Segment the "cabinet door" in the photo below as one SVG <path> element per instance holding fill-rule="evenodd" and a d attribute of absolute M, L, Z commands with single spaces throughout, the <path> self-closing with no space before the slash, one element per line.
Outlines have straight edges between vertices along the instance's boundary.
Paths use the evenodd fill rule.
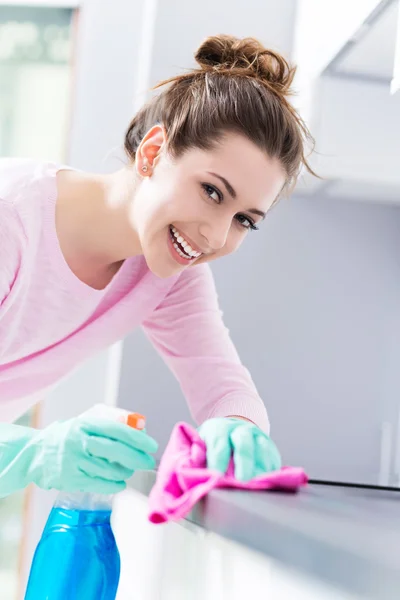
<path fill-rule="evenodd" d="M 116 600 L 202 600 L 212 598 L 223 600 L 241 600 L 246 597 L 261 598 L 308 600 L 355 600 L 354 596 L 348 595 L 345 591 L 333 589 L 326 584 L 289 569 L 285 565 L 214 534 L 185 521 L 157 526 L 151 525 L 147 519 L 147 497 L 129 489 L 117 496 L 113 511 L 113 528 L 121 557 L 121 577 Z"/>

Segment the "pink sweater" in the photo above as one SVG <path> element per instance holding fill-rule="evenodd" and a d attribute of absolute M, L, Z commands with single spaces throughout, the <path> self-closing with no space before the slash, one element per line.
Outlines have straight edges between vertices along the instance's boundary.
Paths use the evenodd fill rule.
<path fill-rule="evenodd" d="M 137 326 L 141 325 L 180 383 L 193 417 L 197 423 L 214 416 L 241 415 L 255 422 L 266 431 L 269 427 L 266 411 L 248 372 L 242 365 L 222 319 L 211 270 L 205 265 L 189 268 L 177 276 L 162 280 L 151 274 L 142 255 L 128 259 L 105 290 L 95 290 L 82 282 L 71 272 L 61 252 L 55 229 L 56 173 L 59 165 L 21 159 L 0 159 L 0 421 L 13 421 L 31 406 L 62 377 L 87 358 L 125 336 Z"/>

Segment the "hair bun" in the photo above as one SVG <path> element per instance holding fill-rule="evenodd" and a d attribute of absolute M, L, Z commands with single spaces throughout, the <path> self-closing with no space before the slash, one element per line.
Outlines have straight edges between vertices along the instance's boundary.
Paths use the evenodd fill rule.
<path fill-rule="evenodd" d="M 232 74 L 242 74 L 255 77 L 271 87 L 281 94 L 288 94 L 295 72 L 295 68 L 290 66 L 286 59 L 277 52 L 265 48 L 257 39 L 249 37 L 240 39 L 229 35 L 210 36 L 201 44 L 195 55 L 195 59 L 202 69 L 226 72 L 231 70 Z"/>

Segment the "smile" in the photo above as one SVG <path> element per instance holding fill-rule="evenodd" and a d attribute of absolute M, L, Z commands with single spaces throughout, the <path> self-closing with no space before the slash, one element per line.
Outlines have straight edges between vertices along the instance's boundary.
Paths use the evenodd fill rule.
<path fill-rule="evenodd" d="M 172 224 L 169 229 L 172 242 L 174 248 L 180 257 L 189 261 L 194 260 L 200 257 L 202 253 L 197 251 L 193 249 L 189 243 L 175 227 Z"/>

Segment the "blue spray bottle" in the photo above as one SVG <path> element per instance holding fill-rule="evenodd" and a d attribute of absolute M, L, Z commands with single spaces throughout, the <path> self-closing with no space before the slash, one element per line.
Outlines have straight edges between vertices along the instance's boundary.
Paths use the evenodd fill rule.
<path fill-rule="evenodd" d="M 120 557 L 110 522 L 113 496 L 89 493 L 63 493 L 59 494 L 49 516 L 40 541 L 35 551 L 26 592 L 25 600 L 115 600 L 120 576 Z M 138 429 L 145 429 L 145 420 L 143 416 L 120 409 L 103 405 L 97 405 L 83 414 L 118 420 Z"/>

